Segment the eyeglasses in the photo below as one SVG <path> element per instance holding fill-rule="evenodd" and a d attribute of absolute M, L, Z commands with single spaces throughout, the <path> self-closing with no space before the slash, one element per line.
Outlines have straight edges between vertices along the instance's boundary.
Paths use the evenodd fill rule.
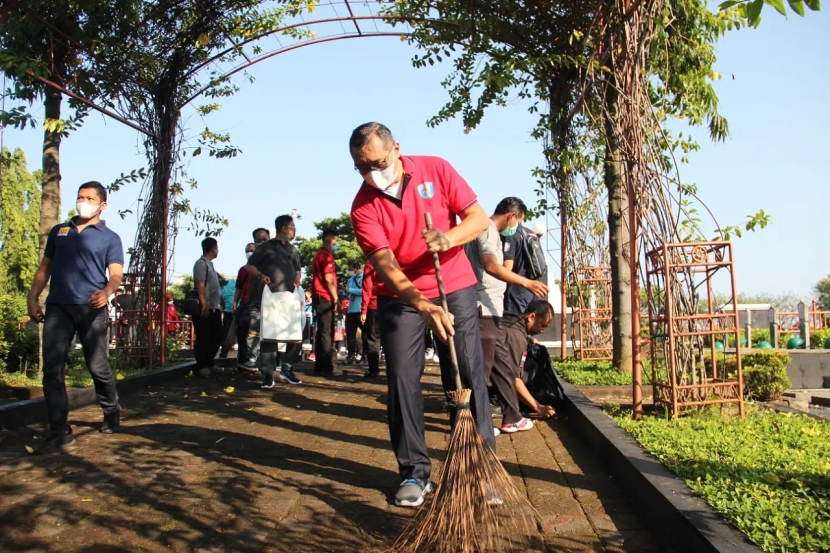
<path fill-rule="evenodd" d="M 392 162 L 389 158 L 394 150 L 394 145 L 387 154 L 380 160 L 364 163 L 355 164 L 354 168 L 359 174 L 363 175 L 375 170 L 382 171 L 388 168 Z"/>

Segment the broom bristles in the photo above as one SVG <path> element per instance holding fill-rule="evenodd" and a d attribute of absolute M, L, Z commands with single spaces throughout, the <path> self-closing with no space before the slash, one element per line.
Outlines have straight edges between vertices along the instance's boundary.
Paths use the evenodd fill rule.
<path fill-rule="evenodd" d="M 524 494 L 520 493 L 490 447 L 484 442 L 469 408 L 471 390 L 456 390 L 448 393 L 458 407 L 455 423 L 447 450 L 447 458 L 438 480 L 437 490 L 429 508 L 424 508 L 409 522 L 390 550 L 402 553 L 428 552 L 443 553 L 467 553 L 520 548 L 535 525 L 535 511 Z M 501 501 L 497 504 L 493 501 L 497 498 Z"/>

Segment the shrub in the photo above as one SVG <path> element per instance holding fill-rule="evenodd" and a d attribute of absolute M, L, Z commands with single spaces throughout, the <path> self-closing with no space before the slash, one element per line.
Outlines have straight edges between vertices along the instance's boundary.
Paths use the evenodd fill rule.
<path fill-rule="evenodd" d="M 576 386 L 588 386 L 592 385 L 607 386 L 629 386 L 633 384 L 631 374 L 616 369 L 610 361 L 584 360 L 586 361 L 568 360 L 566 361 L 554 361 L 554 366 L 561 376 Z M 643 371 L 643 384 L 651 384 L 651 368 L 644 362 Z"/>
<path fill-rule="evenodd" d="M 830 338 L 830 329 L 820 329 L 822 330 L 811 331 L 810 339 L 811 349 L 824 349 L 824 344 L 827 339 Z"/>
<path fill-rule="evenodd" d="M 743 356 L 744 393 L 747 398 L 763 401 L 777 400 L 781 395 L 785 391 L 792 385 L 785 369 L 790 361 L 790 357 L 786 352 L 770 351 L 748 353 Z"/>
<path fill-rule="evenodd" d="M 769 328 L 752 328 L 752 347 L 758 347 L 759 342 L 765 341 L 771 344 L 770 333 Z"/>
<path fill-rule="evenodd" d="M 21 327 L 16 323 L 28 320 L 28 314 L 27 303 L 25 294 L 0 294 L 0 372 L 19 365 L 20 356 L 25 356 L 29 359 L 29 350 L 31 350 L 32 334 L 34 334 L 34 345 L 35 359 L 37 348 L 37 333 L 25 326 Z"/>

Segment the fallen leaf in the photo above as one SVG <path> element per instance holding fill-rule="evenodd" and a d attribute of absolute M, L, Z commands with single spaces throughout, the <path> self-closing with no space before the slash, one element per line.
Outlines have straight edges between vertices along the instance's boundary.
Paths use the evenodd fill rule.
<path fill-rule="evenodd" d="M 117 373 L 116 377 L 116 380 L 120 381 L 125 379 L 124 375 L 121 373 Z"/>
<path fill-rule="evenodd" d="M 769 483 L 778 484 L 781 482 L 779 477 L 775 474 L 771 472 L 765 472 L 760 475 L 762 479 Z"/>
<path fill-rule="evenodd" d="M 221 438 L 214 443 L 217 444 L 221 442 L 226 438 L 224 437 Z"/>
<path fill-rule="evenodd" d="M 183 397 L 183 398 L 187 398 L 188 396 L 188 394 L 184 394 Z"/>
<path fill-rule="evenodd" d="M 94 500 L 90 498 L 84 498 L 83 497 L 82 502 L 91 502 Z"/>
<path fill-rule="evenodd" d="M 27 445 L 26 444 L 25 449 L 29 454 L 33 454 L 34 452 L 34 448 L 30 446 Z M 830 465 L 830 463 L 827 464 Z"/>
<path fill-rule="evenodd" d="M 252 411 L 256 408 L 254 407 L 249 407 L 251 408 L 246 409 L 246 411 Z"/>
<path fill-rule="evenodd" d="M 282 420 L 289 421 L 292 419 L 289 417 L 282 417 Z"/>
<path fill-rule="evenodd" d="M 231 386 L 229 386 L 224 389 L 224 391 L 227 393 L 233 393 L 235 390 L 235 388 Z"/>
<path fill-rule="evenodd" d="M 204 392 L 201 392 L 200 397 L 207 397 L 207 396 L 206 392 L 202 391 Z"/>

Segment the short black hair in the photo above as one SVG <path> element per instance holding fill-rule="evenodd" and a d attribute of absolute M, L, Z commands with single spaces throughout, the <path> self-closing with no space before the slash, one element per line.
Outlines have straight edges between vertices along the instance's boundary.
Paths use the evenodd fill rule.
<path fill-rule="evenodd" d="M 324 239 L 330 236 L 340 237 L 339 236 L 339 232 L 336 230 L 332 228 L 328 228 L 323 230 L 321 237 L 321 239 Z"/>
<path fill-rule="evenodd" d="M 522 200 L 516 197 L 507 197 L 500 201 L 497 205 L 494 212 L 495 215 L 502 215 L 511 213 L 515 213 L 520 217 L 524 217 L 528 210 L 526 205 Z"/>
<path fill-rule="evenodd" d="M 547 301 L 539 298 L 532 300 L 525 310 L 523 315 L 527 316 L 531 314 L 535 314 L 537 318 L 546 318 L 549 314 L 552 318 L 554 315 L 554 310 L 552 305 Z"/>
<path fill-rule="evenodd" d="M 370 122 L 361 125 L 354 129 L 349 140 L 349 146 L 350 150 L 357 150 L 363 147 L 370 141 L 373 136 L 376 136 L 382 140 L 384 144 L 394 144 L 394 139 L 390 129 L 381 123 L 374 122 Z"/>
<path fill-rule="evenodd" d="M 245 249 L 247 251 L 248 246 L 252 246 L 256 247 L 256 244 L 253 242 L 251 242 L 246 244 Z"/>
<path fill-rule="evenodd" d="M 287 215 L 282 215 L 278 216 L 275 220 L 275 224 L 276 232 L 279 233 L 281 232 L 283 227 L 292 222 L 293 222 L 293 216 Z"/>
<path fill-rule="evenodd" d="M 84 189 L 94 189 L 102 203 L 107 201 L 107 190 L 100 182 L 96 181 L 90 181 L 83 184 L 79 187 L 78 192 Z"/>
<path fill-rule="evenodd" d="M 353 260 L 348 263 L 348 268 L 352 270 L 361 268 L 361 264 L 359 261 Z"/>
<path fill-rule="evenodd" d="M 255 241 L 256 239 L 256 235 L 260 232 L 265 232 L 269 237 L 270 239 L 270 232 L 268 229 L 262 228 L 261 227 L 256 229 L 252 232 L 252 237 Z"/>
<path fill-rule="evenodd" d="M 214 249 L 218 244 L 216 239 L 212 237 L 206 237 L 201 243 L 203 254 L 206 254 Z"/>

